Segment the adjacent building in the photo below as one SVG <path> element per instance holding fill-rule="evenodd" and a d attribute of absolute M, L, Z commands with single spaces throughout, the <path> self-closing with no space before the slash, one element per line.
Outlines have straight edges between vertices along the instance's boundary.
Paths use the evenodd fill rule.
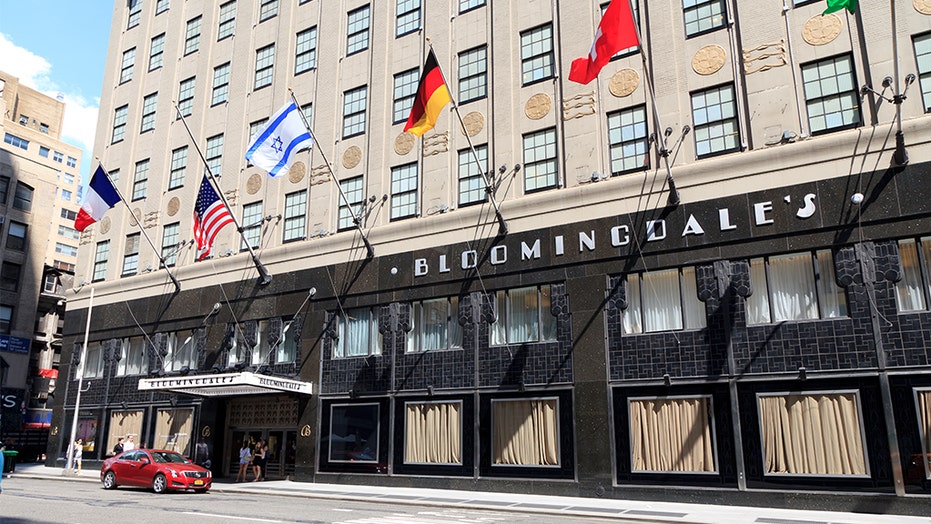
<path fill-rule="evenodd" d="M 823 14 L 824 2 L 770 0 L 738 3 L 732 0 L 631 2 L 643 45 L 620 51 L 589 85 L 567 81 L 570 62 L 588 53 L 606 2 L 496 1 L 131 1 L 115 4 L 95 152 L 126 200 L 81 236 L 75 296 L 69 296 L 63 372 L 68 390 L 54 416 L 51 454 L 60 455 L 74 430 L 90 444 L 83 460 L 103 459 L 120 435 L 187 453 L 201 437 L 210 447 L 215 475 L 233 473 L 242 441 L 269 441 L 269 475 L 311 481 L 571 494 L 918 511 L 931 491 L 931 189 L 931 6 L 926 2 L 861 1 L 858 11 Z M 293 94 L 316 138 L 287 173 L 271 178 L 243 158 L 251 138 Z M 422 139 L 403 132 L 428 50 L 434 50 L 453 101 Z M 193 238 L 195 201 L 209 168 L 238 223 L 221 230 L 209 257 L 199 261 Z"/>

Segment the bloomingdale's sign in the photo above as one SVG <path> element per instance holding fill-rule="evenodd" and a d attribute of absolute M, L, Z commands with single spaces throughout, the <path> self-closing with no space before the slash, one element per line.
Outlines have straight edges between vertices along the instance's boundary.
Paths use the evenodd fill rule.
<path fill-rule="evenodd" d="M 645 220 L 643 224 L 646 242 L 652 243 L 666 241 L 677 236 L 681 238 L 706 235 L 706 228 L 713 227 L 722 233 L 737 232 L 739 222 L 731 216 L 731 208 L 717 208 L 717 220 L 712 223 L 701 223 L 693 213 L 688 214 L 681 229 L 672 230 L 668 219 Z M 565 235 L 554 235 L 548 241 L 552 242 L 552 254 L 556 257 L 566 255 L 568 249 L 577 249 L 579 253 L 594 252 L 601 246 L 608 245 L 612 248 L 620 248 L 631 244 L 631 225 L 616 225 L 606 231 L 599 232 L 594 229 L 577 232 L 577 246 L 573 237 Z M 432 272 L 449 273 L 454 269 L 469 270 L 476 267 L 480 259 L 478 250 L 468 249 L 460 252 L 458 256 L 451 258 L 445 254 L 438 255 L 434 261 L 423 258 L 415 258 L 413 262 L 414 277 L 424 277 Z M 543 238 L 538 237 L 531 240 L 521 240 L 518 254 L 502 243 L 489 248 L 487 259 L 491 265 L 500 265 L 515 260 L 523 262 L 541 259 Z M 776 223 L 772 217 L 774 209 L 773 200 L 751 203 L 749 222 L 754 227 L 766 227 Z M 815 194 L 809 193 L 804 196 L 794 212 L 795 219 L 804 220 L 811 218 L 816 213 Z M 786 196 L 783 200 L 791 206 L 791 196 Z"/>

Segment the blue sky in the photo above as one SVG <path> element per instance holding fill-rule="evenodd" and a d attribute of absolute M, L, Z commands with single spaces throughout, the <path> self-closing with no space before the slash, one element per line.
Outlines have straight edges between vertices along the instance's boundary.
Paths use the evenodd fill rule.
<path fill-rule="evenodd" d="M 107 0 L 0 0 L 0 69 L 19 78 L 21 83 L 53 97 L 62 94 L 66 105 L 62 140 L 84 150 L 81 169 L 82 181 L 87 181 L 89 170 L 94 162 L 92 152 L 105 64 L 110 25 L 114 4 Z"/>

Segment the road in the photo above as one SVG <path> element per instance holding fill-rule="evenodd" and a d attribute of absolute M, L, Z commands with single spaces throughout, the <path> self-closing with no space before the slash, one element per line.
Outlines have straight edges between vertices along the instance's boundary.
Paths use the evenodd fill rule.
<path fill-rule="evenodd" d="M 113 523 L 151 524 L 168 522 L 227 523 L 380 524 L 552 524 L 578 523 L 582 524 L 623 523 L 623 520 L 512 512 L 500 512 L 476 509 L 435 507 L 418 505 L 376 503 L 274 495 L 261 495 L 214 491 L 206 494 L 188 493 L 173 493 L 157 495 L 147 490 L 127 488 L 106 491 L 97 483 L 47 479 L 14 478 L 3 480 L 3 492 L 0 496 L 0 524 L 36 524 L 49 523 L 90 524 Z"/>

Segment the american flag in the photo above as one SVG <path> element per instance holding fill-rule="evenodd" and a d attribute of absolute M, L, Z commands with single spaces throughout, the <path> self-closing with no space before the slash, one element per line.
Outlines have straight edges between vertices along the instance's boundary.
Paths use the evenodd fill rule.
<path fill-rule="evenodd" d="M 197 260 L 202 260 L 209 256 L 215 238 L 221 229 L 226 225 L 235 222 L 227 207 L 219 197 L 216 191 L 205 175 L 201 184 L 194 212 L 194 236 L 199 252 Z"/>

